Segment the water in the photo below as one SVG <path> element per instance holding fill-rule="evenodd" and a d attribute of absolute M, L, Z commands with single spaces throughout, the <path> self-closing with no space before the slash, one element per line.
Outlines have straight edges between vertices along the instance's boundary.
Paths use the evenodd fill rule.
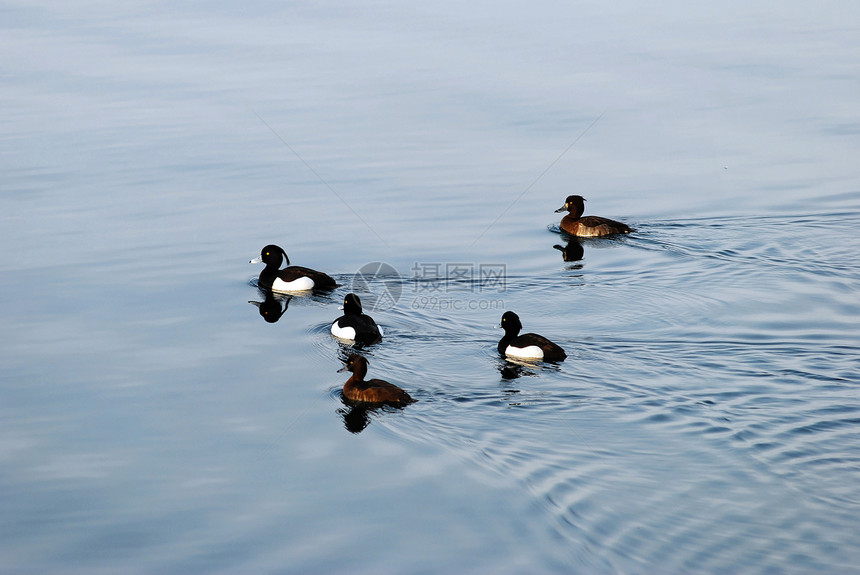
<path fill-rule="evenodd" d="M 0 416 L 0 570 L 11 572 L 622 572 L 860 572 L 860 356 L 858 352 L 860 219 L 857 7 L 846 2 L 765 9 L 738 3 L 714 7 L 569 4 L 416 6 L 207 2 L 187 5 L 8 2 L 2 9 L 3 118 L 0 132 L 2 329 Z M 387 262 L 402 276 L 372 286 L 399 290 L 396 306 L 371 312 L 387 333 L 382 343 L 365 348 L 371 375 L 398 383 L 420 401 L 404 409 L 351 413 L 338 398 L 344 349 L 326 331 L 356 272 L 370 262 Z M 279 321 L 267 324 L 249 301 L 264 301 L 247 261 L 269 242 L 284 246 L 295 263 L 328 271 L 344 285 L 330 296 L 292 297 Z M 554 211 L 571 192 L 588 197 L 587 212 L 622 219 L 638 229 L 631 237 L 571 244 L 564 262 Z M 569 352 L 562 365 L 516 365 L 497 357 L 498 319 L 507 308 Z"/>

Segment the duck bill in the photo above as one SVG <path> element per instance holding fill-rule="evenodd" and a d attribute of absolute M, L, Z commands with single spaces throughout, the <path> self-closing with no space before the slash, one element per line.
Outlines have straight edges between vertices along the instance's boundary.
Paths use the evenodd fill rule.
<path fill-rule="evenodd" d="M 566 211 L 566 206 L 563 206 L 555 210 L 555 213 L 558 213 Z"/>
<path fill-rule="evenodd" d="M 337 369 L 337 373 L 345 372 L 348 371 L 348 367 L 346 366 L 345 366 L 338 370 Z"/>
<path fill-rule="evenodd" d="M 260 256 L 254 258 L 249 261 L 250 264 L 258 264 L 262 262 L 262 257 Z"/>

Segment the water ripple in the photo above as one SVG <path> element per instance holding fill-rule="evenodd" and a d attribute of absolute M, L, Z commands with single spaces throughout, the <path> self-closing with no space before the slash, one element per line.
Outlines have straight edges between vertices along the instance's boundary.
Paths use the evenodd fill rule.
<path fill-rule="evenodd" d="M 637 571 L 658 564 L 675 571 L 734 571 L 741 565 L 763 571 L 783 565 L 787 553 L 798 570 L 817 570 L 828 564 L 851 564 L 853 536 L 846 528 L 860 509 L 860 399 L 860 358 L 851 333 L 839 323 L 860 319 L 857 303 L 841 303 L 834 312 L 796 308 L 786 317 L 775 286 L 791 284 L 791 293 L 819 285 L 830 295 L 860 278 L 860 269 L 842 246 L 815 239 L 785 244 L 786 230 L 860 224 L 856 212 L 820 216 L 716 219 L 645 224 L 623 244 L 657 254 L 653 268 L 619 258 L 596 269 L 589 261 L 572 273 L 509 277 L 506 299 L 521 301 L 536 325 L 546 324 L 571 355 L 554 369 L 504 370 L 504 362 L 494 357 L 493 335 L 468 314 L 394 313 L 394 324 L 406 332 L 418 324 L 426 327 L 406 341 L 388 367 L 405 374 L 419 361 L 426 384 L 422 389 L 436 403 L 415 409 L 392 429 L 407 439 L 442 443 L 463 457 L 524 487 L 542 505 L 550 531 L 576 547 L 575 561 L 604 570 Z M 546 322 L 545 311 L 532 303 L 562 290 L 571 295 L 577 328 L 565 336 L 564 321 Z M 828 537 L 808 538 L 810 517 L 816 517 L 816 534 L 832 522 Z M 446 357 L 470 377 L 453 377 L 439 358 Z M 441 357 L 411 345 L 433 345 Z M 604 325 L 602 330 L 581 330 L 583 325 Z"/>

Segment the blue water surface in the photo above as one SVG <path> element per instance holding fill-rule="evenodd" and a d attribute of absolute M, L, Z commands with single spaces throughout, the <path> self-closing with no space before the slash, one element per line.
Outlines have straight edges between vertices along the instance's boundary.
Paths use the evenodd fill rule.
<path fill-rule="evenodd" d="M 1 6 L 0 273 L 0 571 L 44 573 L 860 573 L 860 165 L 860 12 L 853 2 L 756 6 L 734 1 L 712 6 L 541 2 L 527 6 L 441 3 L 194 2 L 178 6 L 145 0 L 133 3 L 10 1 Z M 403 409 L 354 410 L 340 400 L 343 360 L 352 350 L 327 333 L 345 294 L 356 290 L 385 331 L 383 342 L 359 350 L 370 360 L 370 375 L 397 383 L 419 401 Z M 334 293 L 268 298 L 282 316 L 270 324 L 250 302 L 268 302 L 248 261 L 268 242 L 284 246 L 293 263 L 326 271 L 342 284 Z M 499 319 L 508 308 L 569 353 L 561 364 L 516 364 L 498 357 Z M 559 234 L 556 210 L 574 192 L 587 197 L 586 212 L 624 220 L 637 231 L 622 238 L 577 241 Z M 385 262 L 396 274 L 366 275 Z"/>

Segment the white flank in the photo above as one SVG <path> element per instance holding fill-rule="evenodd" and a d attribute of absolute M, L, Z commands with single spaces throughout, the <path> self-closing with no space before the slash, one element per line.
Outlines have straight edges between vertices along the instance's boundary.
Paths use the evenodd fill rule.
<path fill-rule="evenodd" d="M 312 289 L 315 285 L 313 280 L 307 276 L 303 276 L 287 283 L 279 278 L 275 279 L 272 286 L 272 290 L 281 292 L 304 291 Z"/>
<path fill-rule="evenodd" d="M 354 340 L 356 335 L 355 329 L 352 327 L 341 327 L 338 325 L 338 321 L 334 321 L 331 327 L 331 331 L 332 335 L 341 339 L 350 340 Z"/>
<path fill-rule="evenodd" d="M 505 354 L 509 356 L 524 359 L 543 359 L 544 355 L 543 350 L 538 346 L 528 346 L 524 348 L 520 348 L 509 345 L 505 350 Z"/>

